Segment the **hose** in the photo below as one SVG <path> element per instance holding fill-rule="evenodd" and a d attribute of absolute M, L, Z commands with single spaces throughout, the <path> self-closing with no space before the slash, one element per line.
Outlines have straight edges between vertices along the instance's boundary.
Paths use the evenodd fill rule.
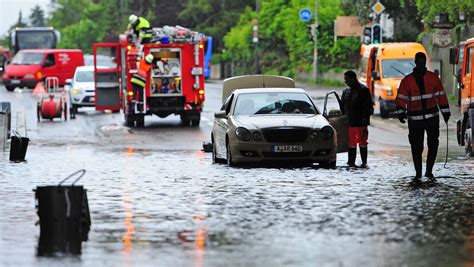
<path fill-rule="evenodd" d="M 447 169 L 446 164 L 447 166 L 448 158 L 448 153 L 449 141 L 449 137 L 448 133 L 449 133 L 448 127 L 448 123 L 446 121 L 446 155 L 445 159 L 444 168 Z"/>

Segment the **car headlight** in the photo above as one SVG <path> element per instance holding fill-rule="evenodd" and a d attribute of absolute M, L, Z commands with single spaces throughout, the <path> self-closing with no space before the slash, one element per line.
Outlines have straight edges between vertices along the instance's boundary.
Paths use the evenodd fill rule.
<path fill-rule="evenodd" d="M 245 128 L 241 127 L 238 127 L 235 131 L 236 135 L 240 140 L 245 141 L 249 141 L 251 137 L 251 135 L 250 131 Z"/>
<path fill-rule="evenodd" d="M 9 75 L 5 73 L 3 73 L 3 77 L 4 79 L 9 77 Z"/>
<path fill-rule="evenodd" d="M 326 126 L 322 128 L 320 132 L 322 138 L 324 139 L 328 139 L 332 137 L 334 133 L 334 131 L 331 126 Z"/>
<path fill-rule="evenodd" d="M 310 137 L 313 141 L 314 140 L 318 138 L 318 132 L 317 131 L 313 131 L 310 133 Z"/>
<path fill-rule="evenodd" d="M 72 93 L 74 94 L 78 94 L 82 92 L 81 91 L 80 89 L 72 89 Z"/>
<path fill-rule="evenodd" d="M 259 132 L 254 132 L 252 135 L 253 139 L 256 141 L 261 141 L 262 139 L 262 134 Z"/>
<path fill-rule="evenodd" d="M 23 77 L 26 79 L 31 79 L 35 77 L 35 75 L 33 74 L 27 74 Z"/>

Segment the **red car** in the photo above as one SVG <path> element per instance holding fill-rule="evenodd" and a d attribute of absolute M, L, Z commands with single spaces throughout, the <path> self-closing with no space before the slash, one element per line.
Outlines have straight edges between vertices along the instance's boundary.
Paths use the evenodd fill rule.
<path fill-rule="evenodd" d="M 35 88 L 36 84 L 41 81 L 46 77 L 57 77 L 59 80 L 59 86 L 64 86 L 66 79 L 73 78 L 76 67 L 84 65 L 84 59 L 82 51 L 77 49 L 27 49 L 25 50 L 20 50 L 14 57 L 3 73 L 3 83 L 8 91 L 12 91 L 17 87 Z"/>

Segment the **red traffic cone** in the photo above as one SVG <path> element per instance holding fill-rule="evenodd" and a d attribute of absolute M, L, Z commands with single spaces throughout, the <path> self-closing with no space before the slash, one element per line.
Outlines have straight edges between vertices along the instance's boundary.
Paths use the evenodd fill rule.
<path fill-rule="evenodd" d="M 42 82 L 38 82 L 33 91 L 32 90 L 32 94 L 47 94 L 47 93 L 44 86 Z"/>

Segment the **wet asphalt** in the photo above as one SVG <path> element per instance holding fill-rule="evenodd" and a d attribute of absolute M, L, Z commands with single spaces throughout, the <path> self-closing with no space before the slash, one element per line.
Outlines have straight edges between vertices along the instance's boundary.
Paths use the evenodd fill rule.
<path fill-rule="evenodd" d="M 464 156 L 462 150 L 455 145 L 454 134 L 450 131 L 448 163 L 444 168 L 446 134 L 442 135 L 435 173 L 438 177 L 436 183 L 411 184 L 413 172 L 405 128 L 399 126 L 394 119 L 383 120 L 375 116 L 369 131 L 369 169 L 345 168 L 346 154 L 338 155 L 337 169 L 321 169 L 315 166 L 251 166 L 236 168 L 211 163 L 211 155 L 200 150 L 202 142 L 209 141 L 213 112 L 220 108 L 221 83 L 207 83 L 206 106 L 200 128 L 182 128 L 178 117 L 147 118 L 145 129 L 130 129 L 123 126 L 122 114 L 97 112 L 92 109 L 83 109 L 76 120 L 36 122 L 36 97 L 26 90 L 10 93 L 0 86 L 0 101 L 12 101 L 15 126 L 22 134 L 26 131 L 31 141 L 25 163 L 10 163 L 7 153 L 0 153 L 0 201 L 0 266 L 474 266 L 474 161 Z M 36 257 L 39 233 L 33 188 L 57 184 L 62 178 L 79 169 L 86 169 L 87 173 L 79 183 L 87 189 L 92 222 L 89 241 L 83 243 L 81 256 Z M 314 90 L 310 92 L 320 107 L 321 93 Z"/>

